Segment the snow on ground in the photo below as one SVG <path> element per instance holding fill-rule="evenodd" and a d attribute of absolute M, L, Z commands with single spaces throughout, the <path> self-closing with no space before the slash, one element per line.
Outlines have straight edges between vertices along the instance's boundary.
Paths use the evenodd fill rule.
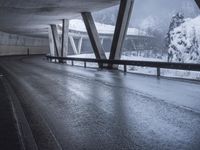
<path fill-rule="evenodd" d="M 72 19 L 71 21 L 70 19 L 69 28 L 71 30 L 73 30 L 83 32 L 87 32 L 83 21 L 79 19 Z M 115 26 L 109 25 L 98 23 L 96 22 L 95 24 L 99 33 L 102 34 L 113 34 L 115 29 Z M 135 28 L 128 28 L 127 34 L 130 35 L 136 35 L 147 36 L 149 35 L 145 32 Z"/>
<path fill-rule="evenodd" d="M 175 70 L 169 69 L 161 69 L 161 76 L 171 77 L 182 78 L 191 79 L 200 80 L 200 72 L 190 71 Z M 157 70 L 156 68 L 146 67 L 128 66 L 127 69 L 128 72 L 137 73 L 152 75 L 156 75 L 157 74 Z M 121 60 L 135 60 L 148 61 L 165 62 L 167 61 L 167 58 L 160 59 L 156 58 L 147 58 L 140 56 L 127 55 L 124 53 L 123 52 Z M 68 57 L 88 58 L 95 58 L 95 55 L 93 54 L 82 54 L 78 55 L 72 55 Z M 87 67 L 98 67 L 97 64 L 93 63 L 87 63 Z M 74 64 L 79 66 L 83 66 L 83 62 L 74 62 Z M 122 70 L 123 70 L 123 66 L 119 66 L 119 69 Z M 109 53 L 106 53 L 107 58 L 109 58 Z"/>

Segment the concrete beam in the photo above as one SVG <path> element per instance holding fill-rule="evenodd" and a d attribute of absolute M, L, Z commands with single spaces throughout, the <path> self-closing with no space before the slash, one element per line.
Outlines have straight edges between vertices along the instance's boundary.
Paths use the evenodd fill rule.
<path fill-rule="evenodd" d="M 130 18 L 132 11 L 134 0 L 121 0 L 118 16 L 117 21 L 113 38 L 111 49 L 110 55 L 109 59 L 112 60 L 116 60 L 121 58 L 121 54 L 124 41 L 127 31 L 128 26 L 129 24 Z"/>
<path fill-rule="evenodd" d="M 48 31 L 49 33 L 49 42 L 50 54 L 51 56 L 55 56 L 55 48 L 53 36 L 52 31 L 50 26 Z"/>
<path fill-rule="evenodd" d="M 118 4 L 120 0 L 41 0 L 37 1 L 31 0 L 0 0 L 0 27 L 1 31 L 4 31 L 8 33 L 31 36 L 45 37 L 48 33 L 47 27 L 51 24 L 60 24 L 60 19 L 64 16 L 69 19 L 77 17 L 79 14 L 79 12 L 89 11 L 98 11 Z"/>
<path fill-rule="evenodd" d="M 102 46 L 101 43 L 98 32 L 97 31 L 93 18 L 90 12 L 82 12 L 81 14 L 87 30 L 88 34 L 89 37 L 94 51 L 94 53 L 96 57 L 96 59 L 106 59 L 106 56 Z"/>
<path fill-rule="evenodd" d="M 69 30 L 69 20 L 67 19 L 63 19 L 62 22 L 62 26 L 63 24 L 62 29 L 62 38 L 61 53 L 61 57 L 66 57 L 68 53 L 68 44 Z"/>
<path fill-rule="evenodd" d="M 55 47 L 56 54 L 59 58 L 61 55 L 61 43 L 58 32 L 57 27 L 56 25 L 50 25 L 51 27 L 53 38 L 54 43 Z"/>

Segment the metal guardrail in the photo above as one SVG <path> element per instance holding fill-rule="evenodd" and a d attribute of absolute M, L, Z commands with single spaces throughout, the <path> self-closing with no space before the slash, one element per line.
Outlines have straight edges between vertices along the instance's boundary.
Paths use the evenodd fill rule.
<path fill-rule="evenodd" d="M 64 57 L 58 57 L 50 56 L 46 55 L 47 59 L 50 61 L 53 59 L 57 61 L 57 62 L 70 61 L 71 61 L 71 64 L 74 65 L 74 61 L 79 61 L 84 62 L 84 66 L 86 69 L 86 63 L 88 62 L 92 63 L 96 63 L 101 64 L 102 67 L 108 65 L 106 66 L 119 65 L 123 65 L 124 67 L 124 72 L 127 72 L 127 66 L 135 66 L 148 67 L 152 67 L 157 68 L 157 75 L 159 78 L 160 74 L 160 70 L 161 68 L 166 69 L 172 69 L 183 70 L 196 71 L 200 71 L 200 64 L 182 63 L 174 63 L 162 62 L 144 61 L 125 60 L 112 60 L 100 59 L 82 58 Z"/>

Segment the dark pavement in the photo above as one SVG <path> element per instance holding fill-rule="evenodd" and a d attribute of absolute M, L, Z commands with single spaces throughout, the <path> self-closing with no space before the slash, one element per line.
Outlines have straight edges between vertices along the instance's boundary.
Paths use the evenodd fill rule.
<path fill-rule="evenodd" d="M 188 82 L 176 80 L 171 80 L 162 78 L 159 80 L 155 77 L 140 75 L 128 74 L 124 75 L 123 73 L 116 71 L 101 71 L 94 69 L 85 69 L 81 67 L 73 67 L 62 64 L 58 64 L 48 63 L 42 56 L 36 56 L 32 57 L 16 57 L 0 58 L 0 64 L 7 72 L 7 76 L 16 93 L 19 98 L 39 149 L 43 150 L 47 149 L 82 150 L 122 150 L 143 149 L 149 150 L 151 149 L 200 150 L 200 82 Z"/>
<path fill-rule="evenodd" d="M 19 136 L 19 132 L 17 126 L 16 119 L 15 119 L 12 106 L 10 96 L 7 92 L 7 89 L 3 83 L 4 82 L 5 82 L 0 72 L 0 149 L 3 150 L 20 150 L 22 147 Z"/>

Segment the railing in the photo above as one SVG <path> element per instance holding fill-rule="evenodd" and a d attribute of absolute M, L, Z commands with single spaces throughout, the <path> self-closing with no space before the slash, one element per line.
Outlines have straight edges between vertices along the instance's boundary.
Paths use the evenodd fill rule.
<path fill-rule="evenodd" d="M 82 58 L 64 57 L 58 57 L 48 56 L 48 55 L 46 56 L 49 61 L 56 60 L 57 62 L 70 61 L 71 61 L 71 64 L 74 65 L 74 61 L 77 61 L 84 62 L 84 66 L 86 69 L 87 62 L 92 63 L 96 63 L 100 64 L 101 67 L 106 66 L 119 65 L 123 65 L 124 67 L 124 72 L 127 72 L 127 66 L 135 66 L 148 67 L 152 67 L 157 68 L 157 75 L 159 78 L 160 74 L 160 70 L 161 68 L 166 69 L 172 69 L 183 70 L 196 71 L 200 71 L 200 64 L 182 63 L 174 63 L 162 62 L 144 61 L 125 60 L 110 60 L 100 59 Z"/>

